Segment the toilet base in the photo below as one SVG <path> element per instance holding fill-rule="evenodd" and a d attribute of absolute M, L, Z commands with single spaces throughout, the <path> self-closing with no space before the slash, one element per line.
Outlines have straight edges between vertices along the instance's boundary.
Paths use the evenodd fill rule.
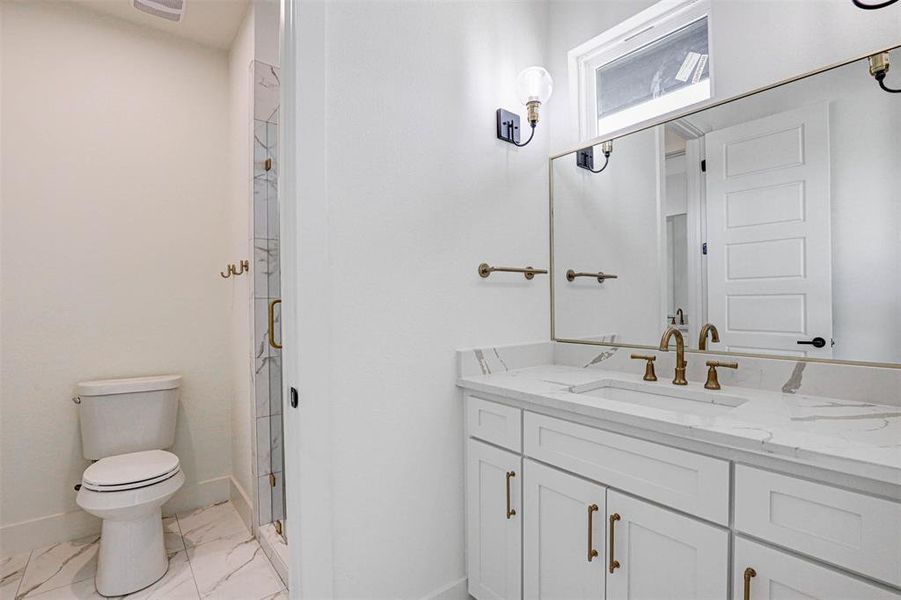
<path fill-rule="evenodd" d="M 157 508 L 149 514 L 135 520 L 103 520 L 95 585 L 98 593 L 104 596 L 120 596 L 135 592 L 156 582 L 166 574 L 169 565 L 164 543 L 161 510 Z"/>

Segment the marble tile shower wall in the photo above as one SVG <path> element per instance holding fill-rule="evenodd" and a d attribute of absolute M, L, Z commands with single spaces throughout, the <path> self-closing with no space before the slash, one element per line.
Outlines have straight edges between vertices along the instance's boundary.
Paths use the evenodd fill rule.
<path fill-rule="evenodd" d="M 255 443 L 254 472 L 257 483 L 257 518 L 260 525 L 284 518 L 282 427 L 282 383 L 281 352 L 270 344 L 268 317 L 269 304 L 280 297 L 278 170 L 278 139 L 279 79 L 278 68 L 255 60 L 253 64 L 253 134 L 254 138 L 253 175 L 254 339 Z M 276 307 L 274 331 L 276 341 L 280 340 L 280 313 Z M 270 473 L 275 475 L 275 488 L 270 484 Z"/>

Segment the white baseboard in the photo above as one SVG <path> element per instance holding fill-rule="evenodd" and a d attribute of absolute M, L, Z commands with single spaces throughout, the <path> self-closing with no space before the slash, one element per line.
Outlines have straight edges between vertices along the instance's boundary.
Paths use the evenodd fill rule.
<path fill-rule="evenodd" d="M 468 593 L 467 578 L 463 577 L 440 588 L 426 595 L 422 600 L 468 600 L 471 598 Z"/>
<path fill-rule="evenodd" d="M 230 496 L 230 476 L 226 475 L 184 486 L 175 496 L 163 505 L 163 516 L 171 516 L 175 513 L 198 508 L 229 500 Z"/>
<path fill-rule="evenodd" d="M 17 523 L 6 525 L 0 528 L 0 555 L 4 556 L 28 551 L 45 546 L 72 540 L 100 533 L 101 520 L 80 509 L 74 511 L 59 513 Z M 163 508 L 164 515 L 170 515 L 183 510 L 191 510 L 230 499 L 230 476 L 224 476 L 184 486 Z"/>
<path fill-rule="evenodd" d="M 241 486 L 233 477 L 229 477 L 229 497 L 244 523 L 249 531 L 254 531 L 253 514 L 253 504 L 246 492 Z"/>
<path fill-rule="evenodd" d="M 0 555 L 4 556 L 29 551 L 36 548 L 93 535 L 99 534 L 101 526 L 101 520 L 80 509 L 75 511 L 59 513 L 8 525 L 0 528 Z"/>

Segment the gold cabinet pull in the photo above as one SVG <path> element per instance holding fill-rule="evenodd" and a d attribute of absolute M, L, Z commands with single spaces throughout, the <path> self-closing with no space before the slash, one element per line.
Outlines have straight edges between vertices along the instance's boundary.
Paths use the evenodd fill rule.
<path fill-rule="evenodd" d="M 590 562 L 599 555 L 598 551 L 593 547 L 593 513 L 599 510 L 599 507 L 595 504 L 588 505 L 588 562 Z"/>
<path fill-rule="evenodd" d="M 269 343 L 272 348 L 279 349 L 283 348 L 281 344 L 275 341 L 275 306 L 282 303 L 282 299 L 275 299 L 270 302 L 268 312 Z"/>
<path fill-rule="evenodd" d="M 621 567 L 620 562 L 614 559 L 615 551 L 615 545 L 614 524 L 622 519 L 618 513 L 614 513 L 609 516 L 609 556 L 610 560 L 609 563 L 609 573 L 613 573 L 616 569 Z"/>
<path fill-rule="evenodd" d="M 749 567 L 745 569 L 744 574 L 743 596 L 744 600 L 750 600 L 751 596 L 751 579 L 757 575 L 756 570 L 753 568 Z"/>
<path fill-rule="evenodd" d="M 511 517 L 516 515 L 516 510 L 512 508 L 511 503 L 511 493 L 510 480 L 516 476 L 515 471 L 508 471 L 506 474 L 506 518 L 510 519 Z"/>

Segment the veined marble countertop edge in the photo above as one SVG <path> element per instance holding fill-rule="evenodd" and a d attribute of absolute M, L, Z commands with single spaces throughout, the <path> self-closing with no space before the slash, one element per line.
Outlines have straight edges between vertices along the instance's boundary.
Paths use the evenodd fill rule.
<path fill-rule="evenodd" d="M 649 431 L 732 448 L 738 451 L 782 459 L 901 487 L 901 411 L 898 407 L 804 395 L 793 395 L 736 386 L 723 386 L 723 393 L 748 398 L 747 403 L 728 416 L 702 416 L 631 404 L 572 392 L 573 388 L 583 389 L 588 383 L 611 379 L 640 383 L 641 376 L 612 370 L 598 370 L 589 374 L 584 369 L 561 365 L 544 365 L 484 375 L 458 377 L 456 385 L 467 390 L 515 400 L 540 408 L 544 407 L 572 414 L 630 426 Z M 880 423 L 869 434 L 864 423 Z M 671 386 L 665 376 L 654 385 Z M 847 423 L 847 431 L 841 431 L 842 423 Z M 698 382 L 690 387 L 704 389 Z"/>

